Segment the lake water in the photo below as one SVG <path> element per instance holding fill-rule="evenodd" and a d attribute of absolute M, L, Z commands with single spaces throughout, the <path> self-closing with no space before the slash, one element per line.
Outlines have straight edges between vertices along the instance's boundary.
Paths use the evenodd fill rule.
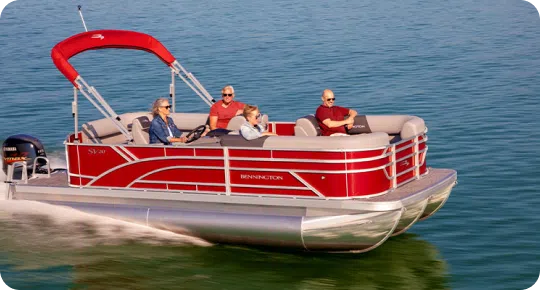
<path fill-rule="evenodd" d="M 82 3 L 88 29 L 121 29 L 141 31 L 155 36 L 200 80 L 215 98 L 223 85 L 234 85 L 238 100 L 257 105 L 274 120 L 292 121 L 315 110 L 324 87 L 334 89 L 338 105 L 356 108 L 361 114 L 408 114 L 422 117 L 429 128 L 428 166 L 457 169 L 459 182 L 445 206 L 433 217 L 412 227 L 407 234 L 393 238 L 371 253 L 354 255 L 301 253 L 216 245 L 206 246 L 188 238 L 90 218 L 68 220 L 60 213 L 32 213 L 31 204 L 0 201 L 0 273 L 7 284 L 16 289 L 459 289 L 526 289 L 536 282 L 540 271 L 540 146 L 540 53 L 540 16 L 532 4 L 521 0 L 437 1 L 414 0 L 394 1 L 291 1 L 230 0 L 207 2 L 186 0 L 174 1 L 112 1 L 98 0 Z M 63 138 L 74 129 L 71 114 L 72 86 L 53 66 L 49 51 L 59 41 L 84 30 L 74 1 L 19 0 L 8 5 L 0 17 L 0 141 L 15 133 L 28 133 L 41 139 L 55 162 L 63 164 Z M 155 97 L 167 95 L 171 72 L 153 55 L 140 51 L 106 50 L 86 52 L 73 58 L 71 63 L 90 84 L 96 87 L 118 113 L 148 109 Z M 177 111 L 206 112 L 209 107 L 177 80 Z M 80 106 L 82 122 L 100 117 L 99 112 L 83 99 Z"/>

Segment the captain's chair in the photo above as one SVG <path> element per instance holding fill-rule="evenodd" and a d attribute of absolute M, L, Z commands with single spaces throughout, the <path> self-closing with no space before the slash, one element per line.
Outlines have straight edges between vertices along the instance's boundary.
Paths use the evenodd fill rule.
<path fill-rule="evenodd" d="M 320 136 L 321 134 L 321 130 L 316 118 L 312 115 L 308 115 L 298 119 L 295 124 L 294 131 L 295 136 Z"/>
<path fill-rule="evenodd" d="M 146 116 L 140 116 L 142 117 L 135 118 L 132 122 L 132 134 L 134 143 L 138 145 L 144 145 L 149 144 L 149 128 L 151 124 L 151 120 Z"/>

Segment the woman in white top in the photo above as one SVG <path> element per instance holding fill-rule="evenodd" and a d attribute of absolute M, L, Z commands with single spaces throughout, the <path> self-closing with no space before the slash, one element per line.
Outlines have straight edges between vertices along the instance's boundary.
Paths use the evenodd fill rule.
<path fill-rule="evenodd" d="M 265 128 L 260 124 L 261 115 L 259 111 L 257 106 L 245 105 L 243 112 L 243 115 L 246 120 L 240 129 L 240 134 L 247 140 L 253 140 L 258 138 L 262 136 L 276 136 L 277 134 L 270 132 L 265 132 Z"/>

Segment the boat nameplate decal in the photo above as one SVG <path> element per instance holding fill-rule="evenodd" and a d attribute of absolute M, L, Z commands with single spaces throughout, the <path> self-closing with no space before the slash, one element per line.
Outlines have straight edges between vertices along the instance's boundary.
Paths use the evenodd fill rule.
<path fill-rule="evenodd" d="M 106 150 L 105 149 L 101 149 L 89 148 L 88 150 L 88 154 L 93 155 L 101 155 L 106 153 Z"/>
<path fill-rule="evenodd" d="M 283 176 L 269 175 L 264 175 L 246 174 L 241 174 L 240 177 L 241 179 L 254 180 L 252 179 L 259 180 L 283 180 Z"/>

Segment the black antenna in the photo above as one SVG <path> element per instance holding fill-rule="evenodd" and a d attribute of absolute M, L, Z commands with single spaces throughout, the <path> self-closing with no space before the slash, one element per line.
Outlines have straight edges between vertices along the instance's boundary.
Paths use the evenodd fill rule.
<path fill-rule="evenodd" d="M 78 9 L 82 22 L 86 32 L 88 32 L 88 30 L 83 17 L 81 8 L 83 7 L 80 5 L 78 5 Z"/>

